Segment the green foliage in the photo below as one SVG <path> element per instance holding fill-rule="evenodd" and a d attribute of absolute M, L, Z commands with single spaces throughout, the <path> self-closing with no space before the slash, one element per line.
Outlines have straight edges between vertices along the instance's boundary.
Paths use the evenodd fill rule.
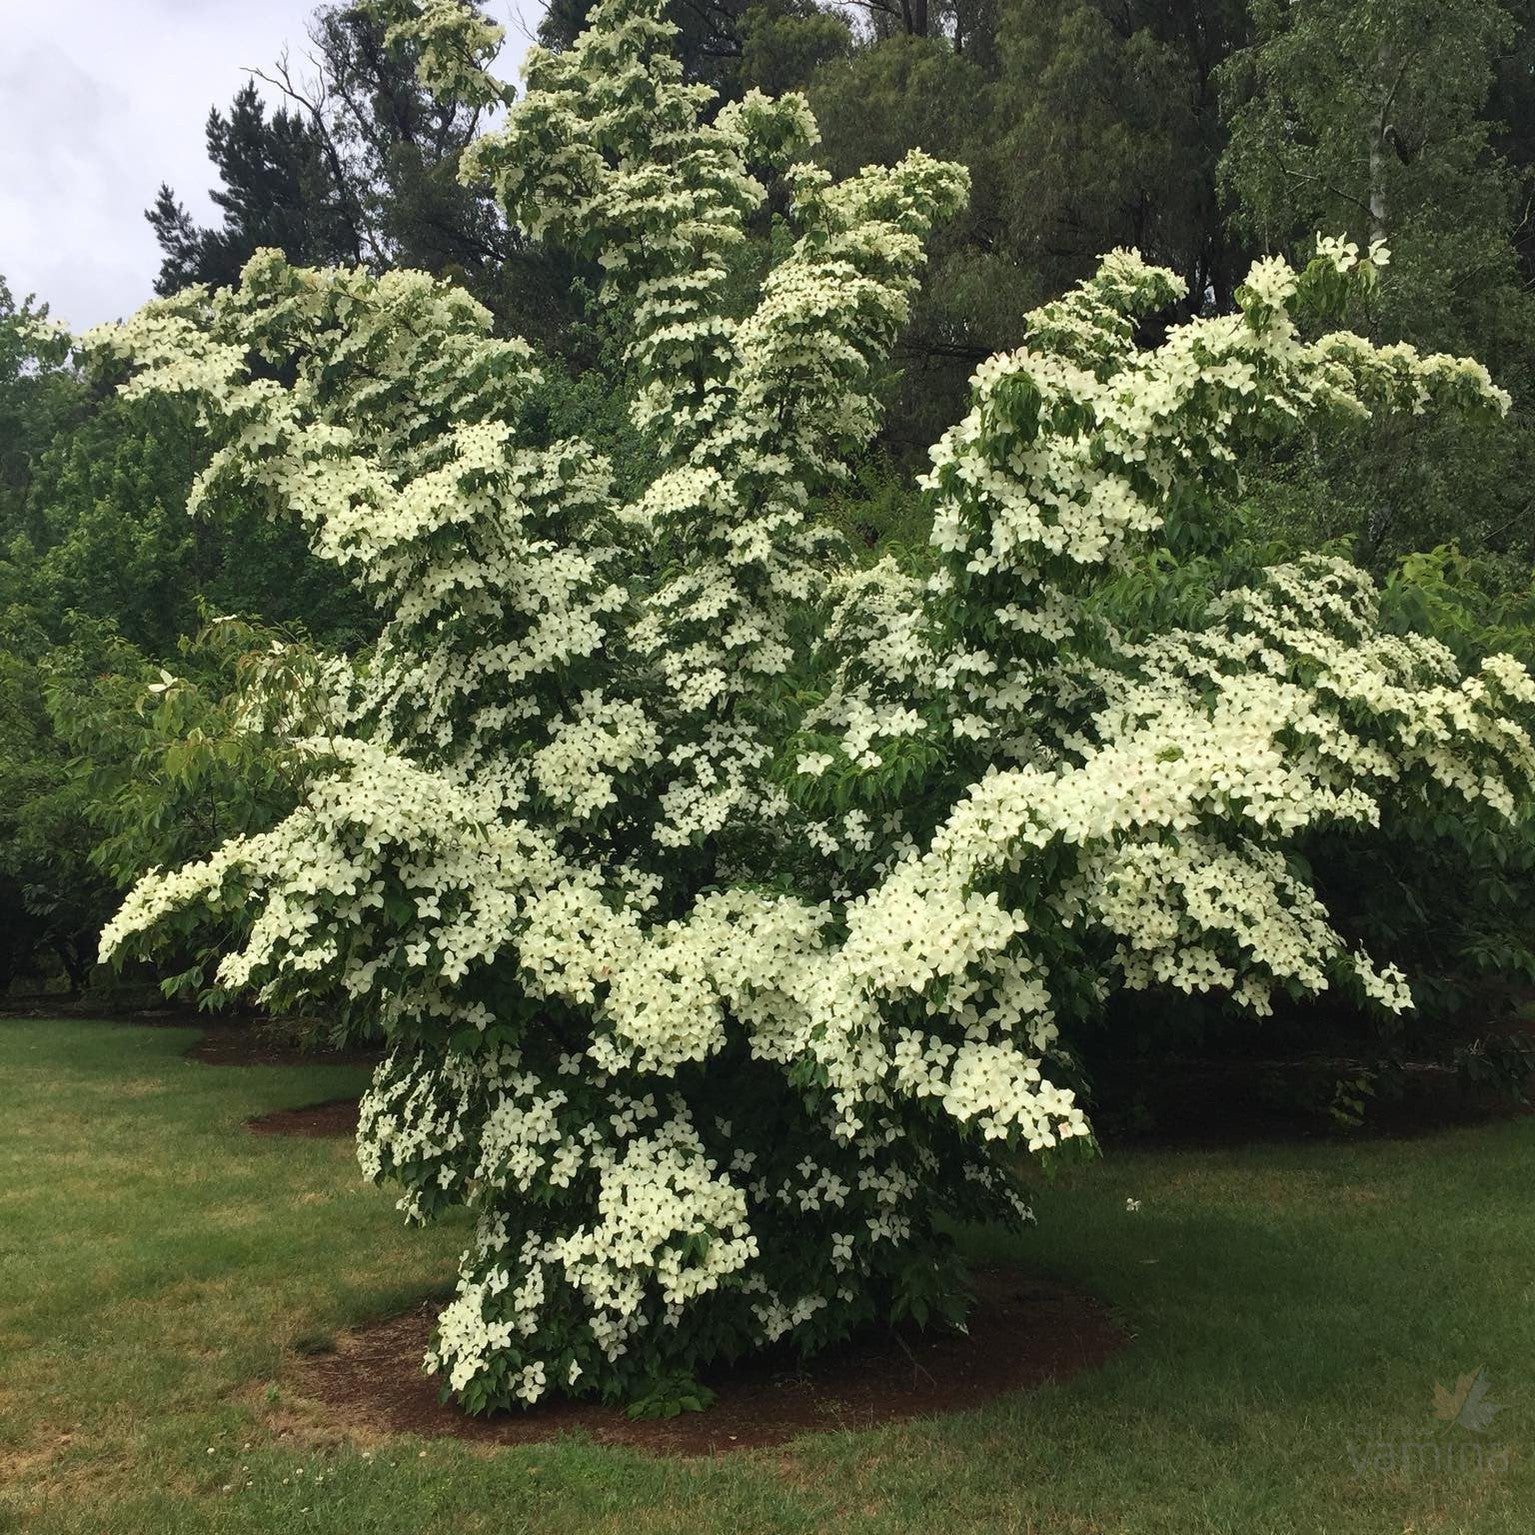
<path fill-rule="evenodd" d="M 1293 999 L 1259 1029 L 1224 1007 L 1202 999 L 1152 997 L 1113 1008 L 1084 1042 L 1085 1070 L 1110 1114 L 1123 1117 L 1167 1052 L 1191 1051 L 1238 1063 L 1244 1058 L 1270 1062 L 1251 1069 L 1251 1085 L 1263 1098 L 1349 1126 L 1368 1120 L 1374 1103 L 1401 1095 L 1411 1064 L 1446 1067 L 1468 1084 L 1523 1096 L 1535 1066 L 1531 1040 L 1509 1025 L 1524 989 L 1535 984 L 1535 822 L 1527 814 L 1514 824 L 1473 811 L 1452 816 L 1409 803 L 1386 806 L 1379 826 L 1368 833 L 1342 826 L 1318 829 L 1302 841 L 1294 857 L 1351 943 L 1396 957 L 1413 988 L 1414 1010 L 1395 1016 Z M 1391 633 L 1424 636 L 1443 645 L 1469 671 L 1480 656 L 1501 651 L 1535 667 L 1535 575 L 1507 557 L 1471 557 L 1452 545 L 1405 557 L 1387 572 L 1381 586 L 1381 625 Z M 1104 613 L 1114 622 L 1188 623 L 1218 594 L 1249 581 L 1254 571 L 1288 553 L 1285 545 L 1257 542 L 1258 516 L 1219 554 L 1142 563 L 1103 594 Z M 1325 1063 L 1341 1055 L 1357 1057 L 1358 1067 L 1341 1071 Z M 1525 710 L 1517 723 L 1535 732 L 1535 713 Z M 1156 1113 L 1165 1087 L 1153 1091 L 1150 1111 Z M 1274 1057 L 1292 1064 L 1275 1071 Z"/>
<path fill-rule="evenodd" d="M 246 700 L 258 685 L 275 708 L 300 713 L 316 680 L 310 654 L 303 641 L 223 617 L 177 645 L 177 674 L 142 663 L 87 675 L 73 650 L 56 651 L 49 667 L 47 701 L 53 735 L 72 752 L 64 794 L 89 836 L 89 863 L 109 881 L 114 900 L 148 869 L 206 857 L 227 838 L 262 830 L 292 808 L 295 801 L 289 752 L 276 745 L 270 719 L 252 715 Z M 240 922 L 238 912 L 198 928 L 188 923 L 172 943 L 162 966 L 165 992 L 193 988 L 205 1006 L 235 999 L 213 987 L 207 963 Z"/>
<path fill-rule="evenodd" d="M 686 1374 L 671 1373 L 657 1377 L 629 1401 L 625 1412 L 632 1419 L 660 1419 L 676 1417 L 685 1412 L 702 1412 L 714 1402 L 715 1392 Z"/>
<path fill-rule="evenodd" d="M 73 615 L 60 642 L 15 626 L 0 645 L 0 903 L 8 940 L 0 952 L 0 989 L 21 976 L 43 977 L 56 964 L 77 992 L 90 978 L 96 961 L 97 935 L 126 889 L 149 868 L 204 857 L 227 836 L 268 825 L 294 802 L 282 758 L 259 721 L 240 708 L 236 698 L 259 674 L 274 696 L 298 701 L 311 676 L 304 645 L 230 618 L 212 624 L 197 637 L 176 642 L 173 675 L 116 634 L 109 624 Z M 208 940 L 174 948 L 168 970 L 192 971 Z"/>
<path fill-rule="evenodd" d="M 127 885 L 155 863 L 207 853 L 230 825 L 251 825 L 245 737 L 233 731 L 223 696 L 233 690 L 239 668 L 232 646 L 265 646 L 269 640 L 236 622 L 213 626 L 217 640 L 189 641 L 210 614 L 262 614 L 273 624 L 306 626 L 340 648 L 353 648 L 377 627 L 364 601 L 311 555 L 295 524 L 273 519 L 261 498 L 231 493 L 216 497 L 213 517 L 188 514 L 188 494 L 211 453 L 186 402 L 139 403 L 117 396 L 108 377 L 85 378 L 71 366 L 70 339 L 47 326 L 41 310 L 0 301 L 0 409 L 7 474 L 0 509 L 0 989 L 18 979 L 63 977 L 77 991 L 93 973 L 97 933 Z M 142 706 L 163 662 L 196 678 L 147 713 Z M 229 769 L 219 778 L 185 738 L 197 724 Z"/>
<path fill-rule="evenodd" d="M 198 282 L 221 286 L 233 280 L 250 255 L 265 244 L 302 253 L 307 260 L 362 260 L 361 232 L 345 195 L 346 188 L 319 132 L 302 114 L 279 109 L 269 115 L 253 80 L 241 87 L 227 113 L 211 108 L 206 127 L 206 149 L 221 182 L 210 194 L 225 216 L 219 228 L 198 228 L 168 185 L 162 184 L 147 216 L 164 254 L 155 290 L 166 295 Z"/>
<path fill-rule="evenodd" d="M 838 13 L 816 9 L 813 5 L 758 4 L 749 5 L 742 16 L 739 76 L 743 88 L 757 88 L 772 96 L 806 86 L 820 67 L 845 57 L 852 51 L 852 36 L 846 20 Z"/>
<path fill-rule="evenodd" d="M 17 532 L 33 455 L 40 453 L 79 408 L 83 391 L 79 378 L 69 365 L 69 339 L 47 320 L 47 305 L 39 305 L 30 297 L 17 304 L 6 281 L 0 275 L 0 557 Z"/>
<path fill-rule="evenodd" d="M 1497 0 L 1445 6 L 1395 0 L 1364 6 L 1332 0 L 1281 5 L 1262 0 L 1253 6 L 1254 38 L 1221 70 L 1232 135 L 1220 169 L 1236 229 L 1272 249 L 1297 250 L 1320 229 L 1346 229 L 1360 242 L 1383 236 L 1393 252 L 1388 280 L 1345 319 L 1373 339 L 1476 354 L 1514 396 L 1515 412 L 1505 424 L 1403 422 L 1370 436 L 1346 431 L 1277 461 L 1253 488 L 1272 525 L 1296 541 L 1351 536 L 1358 556 L 1380 572 L 1404 554 L 1458 538 L 1465 547 L 1535 557 L 1535 528 L 1527 486 L 1535 469 L 1535 423 L 1528 404 L 1535 381 L 1535 296 L 1529 291 L 1527 153 L 1498 129 L 1491 104 L 1500 60 L 1514 38 L 1514 14 Z"/>
<path fill-rule="evenodd" d="M 1236 278 L 1246 263 L 1221 237 L 1221 217 L 1213 192 L 1214 164 L 1222 142 L 1210 70 L 1243 35 L 1246 7 L 1231 0 L 1200 0 L 1193 4 L 1101 4 L 1091 0 L 1016 0 L 1001 10 L 998 77 L 990 102 L 989 178 L 996 187 L 1006 254 L 1038 274 L 1045 294 L 1059 292 L 1084 273 L 1104 250 L 1127 245 L 1184 276 L 1194 309 L 1228 304 Z"/>
<path fill-rule="evenodd" d="M 227 837 L 259 829 L 292 806 L 293 790 L 262 719 L 252 717 L 239 701 L 257 678 L 291 706 L 313 682 L 308 650 L 302 643 L 235 619 L 221 619 L 177 646 L 178 675 L 141 661 L 129 647 L 118 646 L 116 669 L 87 668 L 76 649 L 62 649 L 49 659 L 46 698 L 52 729 L 74 754 L 71 773 L 83 810 L 98 834 L 91 858 L 122 889 L 149 868 L 203 857 Z"/>
<path fill-rule="evenodd" d="M 898 28 L 821 67 L 812 78 L 810 97 L 823 131 L 822 158 L 840 174 L 866 163 L 889 163 L 914 146 L 966 164 L 973 186 L 968 210 L 934 240 L 933 273 L 897 353 L 901 372 L 886 438 L 907 459 L 960 411 L 969 373 L 986 355 L 1023 344 L 1027 311 L 1091 272 L 1100 254 L 1128 245 L 1184 276 L 1191 299 L 1184 311 L 1229 304 L 1236 277 L 1245 265 L 1244 244 L 1230 239 L 1216 195 L 1215 168 L 1224 140 L 1212 71 L 1246 33 L 1242 0 L 1114 4 L 1101 0 L 1002 0 L 963 49 L 936 30 L 920 36 Z"/>
<path fill-rule="evenodd" d="M 808 93 L 822 133 L 821 159 L 836 176 L 849 176 L 866 164 L 893 164 L 915 148 L 967 165 L 972 170 L 972 191 L 967 208 L 933 237 L 933 280 L 925 285 L 897 350 L 886 434 L 899 455 L 907 458 L 924 449 L 957 413 L 971 369 L 1003 336 L 1019 336 L 1021 317 L 1044 294 L 1036 279 L 1013 268 L 996 246 L 994 190 L 986 177 L 977 144 L 993 126 L 982 116 L 988 81 L 977 64 L 938 39 L 900 33 L 825 64 L 814 76 Z"/>
<path fill-rule="evenodd" d="M 434 97 L 415 78 L 421 49 L 387 34 L 387 25 L 368 8 L 326 4 L 312 15 L 304 72 L 284 59 L 259 77 L 281 105 L 269 113 L 253 82 L 242 88 L 227 111 L 210 111 L 206 146 L 221 183 L 211 193 L 224 218 L 218 227 L 198 227 L 167 186 L 147 214 L 165 255 L 155 291 L 170 295 L 196 283 L 229 287 L 258 248 L 277 248 L 299 264 L 363 264 L 377 271 L 402 266 L 447 276 L 470 290 L 521 335 L 550 341 L 573 316 L 567 300 L 572 266 L 511 232 L 491 199 L 459 183 L 460 157 L 482 122 L 484 105 L 450 94 Z"/>
<path fill-rule="evenodd" d="M 39 635 L 13 626 L 0 634 L 0 993 L 18 977 L 42 978 L 51 964 L 62 969 L 77 989 L 96 960 L 97 934 L 119 895 L 91 863 L 92 834 L 71 783 L 68 751 L 55 734 L 45 700 L 48 648 Z M 81 647 L 101 651 L 84 636 Z"/>
<path fill-rule="evenodd" d="M 841 15 L 807 0 L 670 0 L 663 14 L 675 31 L 674 57 L 681 63 L 685 80 L 712 86 L 721 101 L 737 100 L 753 86 L 773 94 L 803 86 L 818 63 L 847 51 L 850 27 Z M 540 44 L 556 53 L 569 50 L 590 23 L 596 0 L 553 0 L 545 7 L 537 30 Z"/>
<path fill-rule="evenodd" d="M 885 553 L 897 549 L 921 551 L 926 545 L 931 522 L 931 508 L 887 456 L 873 451 L 854 464 L 848 479 L 831 490 L 825 500 L 824 515 L 855 546 Z"/>
<path fill-rule="evenodd" d="M 1222 67 L 1232 139 L 1220 170 L 1239 224 L 1266 246 L 1282 247 L 1320 228 L 1346 229 L 1357 238 L 1389 237 L 1397 267 L 1394 295 L 1384 297 L 1385 312 L 1413 313 L 1419 326 L 1435 322 L 1420 312 L 1426 297 L 1434 310 L 1486 302 L 1473 288 L 1433 280 L 1433 259 L 1449 263 L 1440 277 L 1495 269 L 1497 258 L 1486 249 L 1506 234 L 1507 205 L 1517 182 L 1493 147 L 1491 125 L 1484 115 L 1498 52 L 1510 41 L 1512 17 L 1502 0 L 1472 0 L 1449 8 L 1413 0 L 1380 0 L 1365 7 L 1342 0 L 1252 0 L 1253 41 Z"/>
<path fill-rule="evenodd" d="M 273 519 L 259 497 L 224 496 L 214 516 L 191 516 L 186 503 L 193 481 L 209 461 L 209 449 L 190 405 L 178 402 L 149 405 L 106 394 L 75 429 L 59 436 L 32 462 L 23 535 L 0 565 L 0 600 L 28 609 L 53 634 L 70 613 L 103 622 L 151 656 L 169 657 L 181 637 L 201 627 L 200 602 L 222 611 L 256 612 L 275 624 L 306 623 L 338 645 L 354 644 L 368 633 L 373 622 L 357 596 L 312 557 L 295 523 Z"/>

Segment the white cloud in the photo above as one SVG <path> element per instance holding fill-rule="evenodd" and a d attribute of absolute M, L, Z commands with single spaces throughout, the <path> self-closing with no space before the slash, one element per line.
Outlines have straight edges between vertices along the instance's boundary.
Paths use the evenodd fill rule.
<path fill-rule="evenodd" d="M 316 0 L 0 0 L 7 39 L 0 71 L 0 270 L 17 296 L 33 292 L 75 330 L 129 313 L 151 296 L 160 253 L 143 215 L 164 180 L 200 221 L 214 219 L 206 189 L 216 180 L 204 148 L 204 126 L 210 106 L 225 107 L 246 79 L 245 67 L 269 67 L 287 44 L 298 56 Z M 520 58 L 540 10 L 538 0 L 496 0 L 487 8 L 509 28 L 503 68 Z"/>

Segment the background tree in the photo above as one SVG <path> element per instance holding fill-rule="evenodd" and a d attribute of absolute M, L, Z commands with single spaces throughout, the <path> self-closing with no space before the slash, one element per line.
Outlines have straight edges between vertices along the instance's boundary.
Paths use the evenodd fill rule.
<path fill-rule="evenodd" d="M 314 560 L 298 527 L 272 518 L 261 497 L 231 496 L 213 517 L 188 515 L 187 498 L 210 453 L 191 406 L 168 401 L 153 409 L 119 398 L 104 381 L 93 408 L 74 430 L 61 435 L 34 460 L 27 496 L 27 542 L 14 546 L 9 575 L 13 597 L 61 639 L 58 624 L 77 614 L 109 624 L 119 636 L 157 660 L 174 656 L 179 640 L 201 629 L 204 610 L 258 614 L 274 626 L 301 624 L 340 648 L 352 648 L 370 636 L 373 620 L 350 589 Z"/>
<path fill-rule="evenodd" d="M 1000 70 L 991 103 L 993 180 L 1003 188 L 999 211 L 1008 256 L 1034 275 L 1042 298 L 1080 279 L 1102 252 L 1117 246 L 1133 247 L 1183 276 L 1188 290 L 1185 313 L 1226 306 L 1245 263 L 1226 237 L 1214 192 L 1215 168 L 1224 140 L 1213 83 L 1214 70 L 1244 38 L 1245 7 L 1222 0 L 1188 4 L 1098 4 L 1091 0 L 1015 0 L 1001 9 Z"/>
<path fill-rule="evenodd" d="M 147 217 L 165 254 L 154 289 L 166 295 L 198 282 L 227 287 L 255 250 L 267 245 L 292 251 L 298 259 L 362 261 L 366 251 L 356 197 L 327 153 L 324 138 L 304 116 L 281 109 L 269 113 L 253 81 L 240 88 L 227 113 L 211 108 L 206 127 L 207 150 L 220 182 L 209 194 L 224 216 L 218 228 L 199 227 L 168 185 L 163 184 Z"/>
<path fill-rule="evenodd" d="M 87 685 L 97 669 L 123 663 L 124 656 L 114 654 L 110 632 L 88 624 L 74 625 L 69 647 L 57 647 L 14 611 L 0 621 L 0 927 L 6 931 L 0 950 L 0 986 L 61 970 L 70 990 L 79 991 L 95 964 L 102 922 L 120 898 L 121 888 L 91 861 L 97 837 L 74 783 L 69 746 L 55 730 L 46 693 L 61 660 L 68 656 L 76 685 Z M 143 660 L 131 651 L 126 659 L 135 672 Z"/>
<path fill-rule="evenodd" d="M 1386 0 L 1366 6 L 1319 0 L 1280 5 L 1261 0 L 1253 6 L 1254 40 L 1225 67 L 1232 137 L 1220 171 L 1238 229 L 1269 248 L 1295 250 L 1321 228 L 1347 229 L 1357 241 L 1389 240 L 1393 275 L 1350 320 L 1375 338 L 1478 354 L 1513 393 L 1516 411 L 1508 424 L 1397 427 L 1367 447 L 1354 437 L 1278 463 L 1262 494 L 1271 521 L 1309 539 L 1354 536 L 1362 558 L 1383 563 L 1459 536 L 1487 551 L 1510 551 L 1528 564 L 1535 542 L 1527 484 L 1535 462 L 1528 397 L 1535 380 L 1535 300 L 1520 247 L 1528 238 L 1528 175 L 1499 148 L 1505 137 L 1490 114 L 1498 57 L 1515 37 L 1515 16 L 1495 0 L 1445 7 L 1420 0 Z"/>
<path fill-rule="evenodd" d="M 231 493 L 214 519 L 189 514 L 188 493 L 211 453 L 186 401 L 150 410 L 116 395 L 114 376 L 77 369 L 69 336 L 55 330 L 35 305 L 15 306 L 0 282 L 0 412 L 6 481 L 0 499 L 0 923 L 0 989 L 20 979 L 40 983 L 59 977 L 75 992 L 92 976 L 98 931 L 128 883 L 152 863 L 186 854 L 185 835 L 198 825 L 183 781 L 162 771 L 177 755 L 153 754 L 146 743 L 160 715 L 138 711 L 164 664 L 182 668 L 186 639 L 202 629 L 206 612 L 265 615 L 271 623 L 310 626 L 331 645 L 352 650 L 372 637 L 377 625 L 349 587 L 313 557 L 295 524 L 272 519 L 262 498 Z M 177 807 L 174 814 L 139 816 L 135 844 L 147 861 L 136 868 L 106 844 L 124 831 L 109 809 L 117 774 L 153 767 Z M 194 651 L 202 694 L 217 699 L 234 686 L 234 665 L 212 666 L 205 651 Z M 230 808 L 241 802 L 232 780 L 204 775 L 203 798 L 227 788 Z"/>
<path fill-rule="evenodd" d="M 939 234 L 934 253 L 934 275 L 897 353 L 903 370 L 884 439 L 905 459 L 916 454 L 960 407 L 969 373 L 980 359 L 1024 340 L 1024 315 L 1089 272 L 1107 249 L 1130 245 L 1179 272 L 1188 286 L 1183 313 L 1226 304 L 1245 261 L 1218 205 L 1214 171 L 1224 143 L 1213 72 L 1245 36 L 1245 7 L 1237 0 L 1202 0 L 1192 5 L 1112 4 L 1104 0 L 1002 0 L 988 23 L 987 45 L 959 48 L 950 37 L 877 36 L 814 74 L 808 91 L 823 131 L 822 159 L 840 174 L 864 163 L 889 163 L 916 146 L 965 164 L 973 191 L 962 220 Z"/>
<path fill-rule="evenodd" d="M 849 34 L 847 23 L 833 9 L 819 7 L 814 0 L 668 0 L 667 19 L 676 29 L 675 53 L 687 80 L 710 85 L 721 101 L 735 100 L 748 88 L 799 88 L 819 61 L 845 51 Z M 586 28 L 596 0 L 550 0 L 538 27 L 538 43 L 553 52 L 567 51 Z"/>
<path fill-rule="evenodd" d="M 548 341 L 573 318 L 570 266 L 510 230 L 492 200 L 461 185 L 457 173 L 460 155 L 486 119 L 486 104 L 430 95 L 416 79 L 417 52 L 407 40 L 386 40 L 386 26 L 366 9 L 322 5 L 314 14 L 303 58 L 285 53 L 271 69 L 254 73 L 284 104 L 268 113 L 253 81 L 239 91 L 228 114 L 210 112 L 207 147 L 222 184 L 210 194 L 225 216 L 220 228 L 198 228 L 166 187 L 148 215 L 166 255 L 155 291 L 171 294 L 196 281 L 228 287 L 257 248 L 277 248 L 297 262 L 362 264 L 376 271 L 402 265 L 451 278 L 465 286 L 522 335 Z"/>
<path fill-rule="evenodd" d="M 70 338 L 49 322 L 46 307 L 29 297 L 18 305 L 4 277 L 0 275 L 0 543 L 9 543 L 22 529 L 22 516 L 32 461 L 77 412 L 84 396 L 80 380 L 70 365 Z"/>

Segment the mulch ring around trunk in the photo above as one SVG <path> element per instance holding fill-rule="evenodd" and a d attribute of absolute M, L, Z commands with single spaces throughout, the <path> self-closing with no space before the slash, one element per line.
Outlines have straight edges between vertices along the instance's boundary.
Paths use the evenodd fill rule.
<path fill-rule="evenodd" d="M 629 1420 L 621 1408 L 549 1399 L 522 1413 L 473 1418 L 438 1400 L 439 1378 L 423 1375 L 421 1364 L 437 1311 L 431 1304 L 340 1337 L 332 1353 L 303 1358 L 290 1385 L 295 1395 L 322 1409 L 327 1428 L 454 1438 L 486 1446 L 545 1443 L 568 1433 L 661 1456 L 705 1456 L 780 1444 L 803 1433 L 865 1430 L 882 1424 L 973 1409 L 1001 1396 L 1067 1378 L 1100 1365 L 1126 1343 L 1126 1336 L 1101 1303 L 1053 1283 L 1005 1268 L 983 1268 L 972 1276 L 975 1299 L 967 1334 L 886 1331 L 802 1361 L 790 1354 L 756 1359 L 704 1376 L 717 1395 L 711 1408 L 668 1419 Z"/>
<path fill-rule="evenodd" d="M 301 1107 L 275 1111 L 247 1120 L 247 1127 L 255 1134 L 327 1138 L 353 1138 L 357 1132 L 360 1104 L 356 1098 L 341 1098 Z"/>

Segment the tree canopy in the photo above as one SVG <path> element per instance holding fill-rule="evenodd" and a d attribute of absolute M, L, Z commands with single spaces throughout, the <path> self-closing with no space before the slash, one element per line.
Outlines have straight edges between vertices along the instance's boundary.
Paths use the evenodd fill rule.
<path fill-rule="evenodd" d="M 412 1220 L 466 1205 L 477 1226 L 427 1361 L 471 1410 L 533 1402 L 552 1389 L 652 1399 L 685 1391 L 695 1369 L 784 1338 L 823 1347 L 871 1318 L 963 1314 L 953 1221 L 1027 1219 L 1015 1159 L 1070 1155 L 1092 1145 L 1074 1042 L 1117 994 L 1219 994 L 1254 1019 L 1284 998 L 1335 990 L 1390 1015 L 1412 1005 L 1405 973 L 1334 920 L 1299 849 L 1320 830 L 1369 842 L 1389 815 L 1474 822 L 1506 836 L 1528 816 L 1535 782 L 1535 679 L 1509 654 L 1471 655 L 1388 624 L 1371 577 L 1331 550 L 1234 569 L 1244 466 L 1306 431 L 1406 414 L 1500 418 L 1510 401 L 1479 363 L 1335 328 L 1375 294 L 1388 250 L 1327 235 L 1300 268 L 1275 255 L 1254 262 L 1225 309 L 1172 320 L 1144 345 L 1138 328 L 1188 305 L 1187 279 L 1126 249 L 1024 318 L 1025 344 L 984 361 L 920 485 L 933 519 L 926 549 L 869 561 L 820 511 L 879 432 L 884 372 L 913 307 L 931 233 L 964 207 L 969 173 L 920 149 L 838 178 L 807 157 L 819 134 L 806 98 L 748 91 L 724 105 L 684 68 L 659 0 L 602 0 L 570 46 L 528 55 L 525 94 L 463 153 L 461 174 L 489 184 L 513 227 L 600 269 L 630 421 L 614 450 L 643 449 L 624 481 L 601 443 L 549 431 L 534 353 L 462 290 L 422 272 L 310 268 L 258 251 L 233 288 L 188 290 L 89 340 L 131 371 L 126 400 L 193 397 L 216 448 L 191 503 L 255 493 L 287 513 L 378 608 L 383 633 L 365 661 L 334 652 L 253 678 L 241 698 L 280 748 L 293 806 L 192 862 L 141 879 L 103 937 L 117 953 L 186 943 L 211 918 L 228 934 L 216 984 L 351 1017 L 389 1040 L 359 1131 L 364 1170 L 399 1183 Z M 394 0 L 388 36 L 413 42 L 427 83 L 460 99 L 494 100 L 499 31 L 471 7 Z M 1167 606 L 1142 601 L 1138 579 L 1198 559 L 1217 573 Z M 771 199 L 779 214 L 765 250 L 751 236 Z"/>

